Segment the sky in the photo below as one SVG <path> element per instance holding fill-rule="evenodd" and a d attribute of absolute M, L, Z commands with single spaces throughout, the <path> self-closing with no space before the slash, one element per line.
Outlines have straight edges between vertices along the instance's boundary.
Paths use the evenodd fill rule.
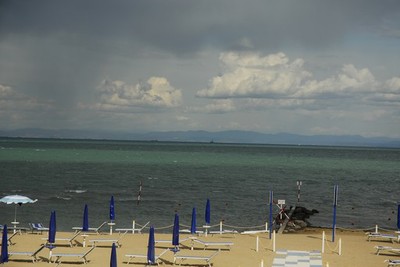
<path fill-rule="evenodd" d="M 128 132 L 205 130 L 209 131 L 244 130 L 266 133 L 290 133 L 310 135 L 350 135 L 400 137 L 400 1 L 396 0 L 245 0 L 115 0 L 111 1 L 99 0 L 41 0 L 31 1 L 0 0 L 0 130 L 28 128 L 90 130 Z"/>

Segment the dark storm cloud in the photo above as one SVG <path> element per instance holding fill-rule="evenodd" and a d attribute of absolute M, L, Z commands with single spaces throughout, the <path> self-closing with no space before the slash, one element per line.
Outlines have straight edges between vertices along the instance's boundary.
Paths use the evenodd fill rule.
<path fill-rule="evenodd" d="M 127 1 L 101 1 L 97 0 L 83 1 L 41 1 L 3 1 L 0 8 L 0 38 L 4 39 L 8 36 L 18 34 L 38 36 L 57 36 L 67 42 L 74 42 L 77 38 L 81 45 L 96 46 L 100 47 L 111 39 L 123 39 L 130 43 L 132 49 L 138 46 L 149 46 L 175 53 L 188 53 L 196 51 L 204 46 L 216 46 L 222 49 L 228 49 L 237 46 L 238 41 L 247 37 L 258 50 L 268 47 L 276 48 L 282 45 L 287 45 L 293 42 L 314 47 L 324 46 L 339 42 L 354 30 L 372 30 L 385 21 L 395 19 L 399 14 L 400 2 L 395 0 L 373 1 L 303 1 L 240 1 L 236 0 L 216 1 L 167 1 L 163 0 Z"/>

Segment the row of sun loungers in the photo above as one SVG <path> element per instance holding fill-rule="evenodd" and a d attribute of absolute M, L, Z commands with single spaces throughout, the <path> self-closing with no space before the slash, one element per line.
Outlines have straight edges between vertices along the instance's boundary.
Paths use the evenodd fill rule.
<path fill-rule="evenodd" d="M 369 241 L 388 241 L 394 243 L 394 241 L 400 242 L 400 236 L 398 232 L 396 232 L 398 235 L 380 233 L 378 232 L 373 232 L 371 233 L 366 233 L 368 234 L 367 239 Z M 379 245 L 374 247 L 376 250 L 376 255 L 383 255 L 381 254 L 400 256 L 400 248 L 398 248 L 390 246 L 383 246 Z M 389 267 L 400 266 L 400 260 L 395 260 L 389 259 L 384 261 L 388 263 L 387 267 L 388 266 Z"/>

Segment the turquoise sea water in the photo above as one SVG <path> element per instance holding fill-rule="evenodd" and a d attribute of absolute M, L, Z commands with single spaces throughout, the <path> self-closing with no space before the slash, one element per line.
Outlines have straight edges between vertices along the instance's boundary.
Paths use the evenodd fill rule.
<path fill-rule="evenodd" d="M 310 209 L 317 209 L 320 213 L 311 217 L 310 222 L 316 226 L 332 226 L 333 185 L 339 185 L 339 193 L 337 213 L 337 226 L 351 228 L 368 228 L 377 224 L 381 227 L 396 228 L 397 204 L 400 200 L 400 149 L 336 147 L 275 146 L 261 145 L 181 143 L 35 139 L 0 139 L 0 197 L 12 194 L 20 194 L 39 199 L 37 203 L 24 205 L 17 209 L 17 218 L 23 226 L 30 222 L 42 222 L 47 224 L 52 210 L 57 210 L 57 226 L 59 230 L 71 230 L 71 226 L 81 226 L 84 203 L 89 205 L 89 224 L 93 227 L 108 219 L 109 200 L 113 194 L 115 201 L 117 227 L 130 227 L 133 219 L 140 224 L 150 221 L 156 228 L 172 224 L 175 212 L 179 212 L 181 224 L 190 225 L 192 206 L 197 208 L 199 226 L 204 225 L 204 210 L 207 197 L 211 202 L 211 224 L 218 224 L 222 218 L 227 225 L 246 227 L 262 225 L 268 220 L 268 192 L 273 189 L 275 200 L 285 199 L 288 206 L 297 204 L 297 179 L 302 181 L 300 204 Z M 14 219 L 14 206 L 0 203 L 0 224 L 8 224 Z M 143 185 L 139 206 L 137 200 L 140 181 Z M 278 208 L 274 206 L 274 212 L 278 213 Z"/>

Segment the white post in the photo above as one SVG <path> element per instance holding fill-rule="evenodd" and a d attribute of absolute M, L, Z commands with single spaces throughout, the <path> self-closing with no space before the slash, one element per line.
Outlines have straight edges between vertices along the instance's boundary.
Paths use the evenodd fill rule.
<path fill-rule="evenodd" d="M 342 245 L 341 238 L 339 238 L 338 250 L 339 248 L 338 254 L 341 255 L 342 253 Z"/>
<path fill-rule="evenodd" d="M 222 231 L 223 227 L 223 222 L 221 219 L 220 224 L 220 234 L 222 234 L 222 233 L 223 229 Z"/>
<path fill-rule="evenodd" d="M 325 243 L 325 231 L 323 231 L 322 234 L 322 246 L 321 253 L 324 253 Z"/>
<path fill-rule="evenodd" d="M 326 265 L 326 267 L 329 267 L 329 262 L 327 262 Z"/>
<path fill-rule="evenodd" d="M 265 227 L 265 231 L 268 232 L 268 222 L 266 222 Z"/>
<path fill-rule="evenodd" d="M 135 220 L 133 220 L 132 223 L 132 234 L 134 234 L 135 228 Z"/>
<path fill-rule="evenodd" d="M 264 263 L 263 260 L 261 260 L 260 267 L 264 267 Z"/>
<path fill-rule="evenodd" d="M 378 233 L 378 225 L 375 225 L 375 233 Z"/>
<path fill-rule="evenodd" d="M 256 252 L 260 251 L 259 250 L 259 236 L 257 236 L 256 239 Z"/>
<path fill-rule="evenodd" d="M 273 234 L 273 252 L 277 251 L 276 250 L 276 233 L 274 229 Z"/>

